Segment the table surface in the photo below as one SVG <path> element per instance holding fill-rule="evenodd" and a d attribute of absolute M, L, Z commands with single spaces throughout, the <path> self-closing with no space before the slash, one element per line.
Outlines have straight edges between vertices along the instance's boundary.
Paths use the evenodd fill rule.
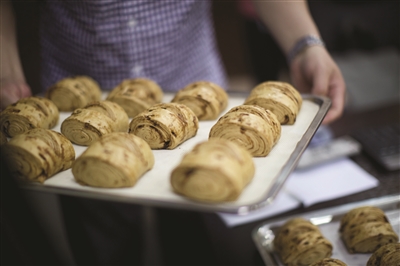
<path fill-rule="evenodd" d="M 207 215 L 205 220 L 213 241 L 213 247 L 218 260 L 225 265 L 264 265 L 261 257 L 251 237 L 252 230 L 262 223 L 292 215 L 328 208 L 354 202 L 391 195 L 400 195 L 400 171 L 387 171 L 362 152 L 359 154 L 351 157 L 351 159 L 379 180 L 379 186 L 375 188 L 340 198 L 316 204 L 306 208 L 301 207 L 283 214 L 259 221 L 254 222 L 228 229 L 217 215 Z M 400 122 L 400 103 L 391 104 L 364 111 L 352 112 L 345 112 L 341 118 L 330 125 L 335 137 L 338 137 L 350 134 L 358 130 L 372 126 L 377 126 Z"/>

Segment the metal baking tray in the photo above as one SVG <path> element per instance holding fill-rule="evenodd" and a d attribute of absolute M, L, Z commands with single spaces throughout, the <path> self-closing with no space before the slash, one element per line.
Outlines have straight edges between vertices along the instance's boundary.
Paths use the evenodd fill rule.
<path fill-rule="evenodd" d="M 253 180 L 244 190 L 238 199 L 232 202 L 224 203 L 208 203 L 196 202 L 176 194 L 172 190 L 170 184 L 170 173 L 179 163 L 183 155 L 190 151 L 197 143 L 207 140 L 210 129 L 218 120 L 208 121 L 200 121 L 197 135 L 183 143 L 173 150 L 152 150 L 155 157 L 155 164 L 153 168 L 142 176 L 133 188 L 95 188 L 81 185 L 75 182 L 71 169 L 59 173 L 47 180 L 42 184 L 34 183 L 24 184 L 23 187 L 32 190 L 41 191 L 65 195 L 131 203 L 143 205 L 193 210 L 245 214 L 271 203 L 274 199 L 289 175 L 295 168 L 301 155 L 320 125 L 330 106 L 331 102 L 328 98 L 308 95 L 303 95 L 303 104 L 294 125 L 283 125 L 280 139 L 268 156 L 255 158 L 256 171 Z M 229 94 L 229 103 L 223 114 L 235 106 L 243 104 L 247 94 Z M 61 112 L 59 123 L 53 130 L 60 132 L 60 125 L 71 113 Z M 76 159 L 88 147 L 75 145 Z M 174 94 L 165 94 L 162 102 L 170 102 Z"/>
<path fill-rule="evenodd" d="M 253 229 L 252 238 L 265 264 L 269 266 L 279 266 L 284 265 L 280 260 L 278 255 L 274 251 L 273 242 L 277 229 L 287 221 L 296 217 L 301 217 L 310 221 L 318 226 L 324 236 L 331 241 L 333 248 L 332 258 L 340 259 L 348 265 L 355 266 L 365 266 L 368 260 L 372 254 L 350 254 L 342 241 L 338 232 L 341 218 L 349 211 L 354 208 L 362 206 L 375 206 L 381 208 L 385 213 L 394 230 L 400 235 L 400 194 L 393 196 L 386 196 L 348 204 L 312 212 L 295 215 L 262 224 Z"/>

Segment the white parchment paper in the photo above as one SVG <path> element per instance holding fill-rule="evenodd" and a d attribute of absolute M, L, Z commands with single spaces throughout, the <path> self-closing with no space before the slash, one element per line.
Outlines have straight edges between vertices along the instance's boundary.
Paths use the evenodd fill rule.
<path fill-rule="evenodd" d="M 226 208 L 237 208 L 244 205 L 251 205 L 263 200 L 265 196 L 271 189 L 280 171 L 285 165 L 301 139 L 315 117 L 319 110 L 320 106 L 312 101 L 304 100 L 296 121 L 294 125 L 286 125 L 282 126 L 282 133 L 280 139 L 268 156 L 259 158 L 255 157 L 254 160 L 256 167 L 255 176 L 251 182 L 244 190 L 241 196 L 234 202 L 220 204 L 202 203 L 192 201 L 174 193 L 171 188 L 170 181 L 170 174 L 174 168 L 179 164 L 183 155 L 191 150 L 195 144 L 207 140 L 210 129 L 215 124 L 217 120 L 209 121 L 200 121 L 197 135 L 193 138 L 188 140 L 173 150 L 153 150 L 155 158 L 155 164 L 152 170 L 143 175 L 134 187 L 128 188 L 109 189 L 95 188 L 79 185 L 74 179 L 71 169 L 61 172 L 47 180 L 42 186 L 52 188 L 60 188 L 64 190 L 57 189 L 55 193 L 70 194 L 80 196 L 91 196 L 96 195 L 100 198 L 104 197 L 109 200 L 115 196 L 115 200 L 122 200 L 134 203 L 167 206 L 189 209 L 201 206 L 208 210 L 220 210 Z M 230 97 L 228 106 L 224 113 L 236 106 L 243 104 L 244 97 L 234 96 Z M 53 130 L 60 132 L 60 126 L 63 120 L 67 118 L 71 113 L 60 113 L 60 121 Z M 76 157 L 80 156 L 87 147 L 83 146 L 74 145 Z M 173 95 L 165 94 L 163 102 L 169 102 Z"/>

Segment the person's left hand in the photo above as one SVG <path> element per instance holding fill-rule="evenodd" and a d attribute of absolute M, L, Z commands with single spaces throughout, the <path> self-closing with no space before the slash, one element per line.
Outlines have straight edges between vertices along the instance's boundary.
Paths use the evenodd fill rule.
<path fill-rule="evenodd" d="M 323 121 L 323 124 L 327 124 L 339 118 L 343 111 L 344 108 L 346 85 L 340 70 L 327 51 L 324 47 L 316 46 L 312 46 L 296 56 L 290 65 L 290 72 L 293 85 L 302 93 L 309 93 L 322 96 L 326 96 L 330 98 L 332 102 L 331 107 Z"/>

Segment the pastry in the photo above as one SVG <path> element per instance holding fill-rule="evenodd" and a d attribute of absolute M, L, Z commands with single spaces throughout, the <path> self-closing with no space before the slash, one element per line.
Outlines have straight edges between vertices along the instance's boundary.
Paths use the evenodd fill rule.
<path fill-rule="evenodd" d="M 342 217 L 340 224 L 339 232 L 346 246 L 350 253 L 370 253 L 375 251 L 380 247 L 385 244 L 398 242 L 399 238 L 395 231 L 394 231 L 385 214 L 381 209 L 371 206 L 365 206 L 357 208 L 351 210 Z"/>
<path fill-rule="evenodd" d="M 338 259 L 330 258 L 325 258 L 321 260 L 311 264 L 310 266 L 347 266 L 347 264 L 342 261 Z"/>
<path fill-rule="evenodd" d="M 190 84 L 185 87 L 176 93 L 172 101 L 173 102 L 184 104 L 188 106 L 195 114 L 199 120 L 213 120 L 218 118 L 222 111 L 224 111 L 227 106 L 228 102 L 228 96 L 226 92 L 219 86 L 211 82 L 202 81 L 198 81 Z"/>
<path fill-rule="evenodd" d="M 76 181 L 81 184 L 95 187 L 110 188 L 133 187 L 141 176 L 153 167 L 154 163 L 154 156 L 148 144 L 142 139 L 126 132 L 114 132 L 103 136 L 95 141 L 85 150 L 83 154 L 76 159 L 72 167 L 72 172 Z"/>
<path fill-rule="evenodd" d="M 18 178 L 29 181 L 34 181 L 42 183 L 47 179 L 59 172 L 70 168 L 75 158 L 75 152 L 71 142 L 60 133 L 47 129 L 36 128 L 25 132 L 14 137 L 6 144 L 2 145 L 1 150 L 2 154 L 2 158 L 6 158 L 11 173 Z"/>
<path fill-rule="evenodd" d="M 25 132 L 31 129 L 38 128 L 51 129 L 56 125 L 59 119 L 59 112 L 55 104 L 48 99 L 40 97 L 27 97 L 20 100 L 13 104 L 6 107 L 0 114 L 0 127 L 7 137 L 11 138 L 17 135 Z"/>
<path fill-rule="evenodd" d="M 197 144 L 189 153 L 185 154 L 178 166 L 172 171 L 170 180 L 174 191 L 191 199 L 200 201 L 211 202 L 219 202 L 232 201 L 237 199 L 246 185 L 252 180 L 255 172 L 255 166 L 252 157 L 248 151 L 235 143 L 228 140 L 212 138 L 207 141 Z"/>
<path fill-rule="evenodd" d="M 371 256 L 368 261 L 366 266 L 400 266 L 400 243 L 391 243 L 382 246 L 375 251 Z"/>
<path fill-rule="evenodd" d="M 211 129 L 209 133 L 209 137 L 218 138 L 223 138 L 228 139 L 244 147 L 254 156 L 267 156 L 279 139 L 281 134 L 281 126 L 275 115 L 270 111 L 254 105 L 242 105 L 233 108 L 223 115 Z"/>
<path fill-rule="evenodd" d="M 89 104 L 83 108 L 76 109 L 70 116 L 65 119 L 61 125 L 61 132 L 72 142 L 79 145 L 87 146 L 100 137 L 111 132 L 127 132 L 129 124 L 129 119 L 123 108 L 116 103 L 108 101 L 96 101 Z"/>
<path fill-rule="evenodd" d="M 280 227 L 277 232 L 274 241 L 274 248 L 282 261 L 286 265 L 298 266 L 305 265 L 309 265 L 325 258 L 329 258 L 332 254 L 333 247 L 329 240 L 326 239 L 321 233 L 318 227 L 313 224 L 309 221 L 302 218 L 295 218 L 290 220 Z"/>
<path fill-rule="evenodd" d="M 97 101 L 101 100 L 101 90 L 97 82 L 91 78 L 87 76 L 77 76 L 73 77 L 68 77 L 61 80 L 56 83 L 48 88 L 46 92 L 46 98 L 47 98 L 53 101 L 60 111 L 73 111 L 78 108 L 82 108 L 93 101 Z"/>
<path fill-rule="evenodd" d="M 134 79 L 130 79 L 124 80 L 112 90 L 106 99 L 110 101 L 118 103 L 125 110 L 129 117 L 133 117 L 155 104 L 161 103 L 163 96 L 162 90 L 159 85 L 155 82 L 149 79 L 141 78 Z"/>
<path fill-rule="evenodd" d="M 138 115 L 131 120 L 129 127 L 129 132 L 142 138 L 149 144 L 152 149 L 173 149 L 188 139 L 194 137 L 197 133 L 199 125 L 197 118 L 191 109 L 185 105 L 176 103 L 162 103 L 153 106 Z"/>
<path fill-rule="evenodd" d="M 262 107 L 273 112 L 277 116 L 278 120 L 281 124 L 294 124 L 295 121 L 302 104 L 302 100 L 301 96 L 297 90 L 288 83 L 276 81 L 269 81 L 260 84 L 251 90 L 250 94 L 245 101 L 244 105 L 257 105 Z"/>

